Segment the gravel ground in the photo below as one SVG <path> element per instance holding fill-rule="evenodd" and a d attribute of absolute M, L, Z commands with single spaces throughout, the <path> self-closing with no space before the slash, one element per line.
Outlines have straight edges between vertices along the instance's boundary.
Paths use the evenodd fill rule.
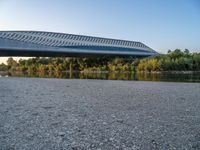
<path fill-rule="evenodd" d="M 55 150 L 59 149 L 80 150 L 92 149 L 97 150 L 109 150 L 120 149 L 129 150 L 140 149 L 149 150 L 156 149 L 160 150 L 181 149 L 200 149 L 200 83 L 181 83 L 159 82 L 116 81 L 96 80 L 80 80 L 58 79 L 10 78 L 0 78 L 0 150 L 27 150 L 31 149 L 36 150 Z"/>

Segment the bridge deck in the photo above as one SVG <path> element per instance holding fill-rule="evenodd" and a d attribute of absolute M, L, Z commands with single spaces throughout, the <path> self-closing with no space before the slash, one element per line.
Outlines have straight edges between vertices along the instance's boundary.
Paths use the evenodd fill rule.
<path fill-rule="evenodd" d="M 66 56 L 70 57 L 91 56 L 100 56 L 104 55 L 119 56 L 126 56 L 145 57 L 157 55 L 158 53 L 152 49 L 140 42 L 129 41 L 114 39 L 103 38 L 77 35 L 58 33 L 45 32 L 27 31 L 0 31 L 0 56 L 51 56 L 49 57 L 56 56 Z"/>

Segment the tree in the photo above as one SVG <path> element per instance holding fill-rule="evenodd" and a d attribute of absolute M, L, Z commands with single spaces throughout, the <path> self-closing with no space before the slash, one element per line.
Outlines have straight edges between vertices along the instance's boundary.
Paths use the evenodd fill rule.
<path fill-rule="evenodd" d="M 17 64 L 17 63 L 11 56 L 9 59 L 8 57 L 7 64 L 8 68 L 14 70 L 16 68 Z"/>
<path fill-rule="evenodd" d="M 174 59 L 184 56 L 184 54 L 180 49 L 176 49 L 168 55 L 171 59 Z"/>
<path fill-rule="evenodd" d="M 188 54 L 190 53 L 188 49 L 185 49 L 184 52 L 186 55 L 190 55 Z"/>
<path fill-rule="evenodd" d="M 8 67 L 3 63 L 1 64 L 0 65 L 0 71 L 7 71 Z"/>
<path fill-rule="evenodd" d="M 172 53 L 171 52 L 170 48 L 167 53 L 170 54 L 168 53 Z"/>

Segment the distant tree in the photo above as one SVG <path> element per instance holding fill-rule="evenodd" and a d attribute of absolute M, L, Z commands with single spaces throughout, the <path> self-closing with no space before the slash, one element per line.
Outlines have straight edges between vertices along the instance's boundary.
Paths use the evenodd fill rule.
<path fill-rule="evenodd" d="M 190 55 L 188 54 L 190 53 L 188 49 L 185 49 L 184 52 L 186 55 Z"/>
<path fill-rule="evenodd" d="M 9 59 L 8 57 L 7 64 L 8 68 L 14 70 L 16 68 L 17 64 L 17 63 L 11 56 Z"/>
<path fill-rule="evenodd" d="M 169 48 L 168 53 L 168 54 L 172 52 L 171 51 Z"/>
<path fill-rule="evenodd" d="M 3 62 L 1 65 L 0 63 L 0 71 L 7 71 L 8 69 L 7 64 L 6 66 Z"/>
<path fill-rule="evenodd" d="M 173 59 L 179 58 L 185 55 L 184 54 L 180 49 L 175 49 L 173 52 L 169 53 L 169 55 L 168 56 Z"/>

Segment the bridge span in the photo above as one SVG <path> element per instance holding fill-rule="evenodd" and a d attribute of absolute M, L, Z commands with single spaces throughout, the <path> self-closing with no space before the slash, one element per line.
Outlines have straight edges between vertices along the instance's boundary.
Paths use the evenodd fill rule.
<path fill-rule="evenodd" d="M 131 41 L 105 38 L 88 36 L 68 34 L 62 33 L 45 32 L 39 31 L 0 31 L 0 56 L 33 56 L 38 57 L 36 56 L 52 57 L 56 56 L 63 57 L 76 57 L 99 56 L 124 56 L 143 57 L 147 57 L 157 55 L 158 53 L 144 44 L 140 42 Z"/>

